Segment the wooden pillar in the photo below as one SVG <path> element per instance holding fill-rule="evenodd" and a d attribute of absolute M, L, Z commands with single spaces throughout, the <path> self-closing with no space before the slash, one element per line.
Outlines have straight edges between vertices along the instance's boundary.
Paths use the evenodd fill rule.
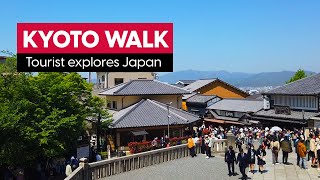
<path fill-rule="evenodd" d="M 146 141 L 146 135 L 143 136 L 143 141 Z"/>

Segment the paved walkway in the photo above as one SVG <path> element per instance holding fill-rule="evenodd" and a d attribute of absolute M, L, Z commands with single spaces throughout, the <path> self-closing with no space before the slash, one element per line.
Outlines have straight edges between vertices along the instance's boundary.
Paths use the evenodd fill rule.
<path fill-rule="evenodd" d="M 310 163 L 309 161 L 308 164 L 309 169 L 307 170 L 302 169 L 298 166 L 296 164 L 296 155 L 295 153 L 291 153 L 290 152 L 288 161 L 290 165 L 285 165 L 281 163 L 282 161 L 282 151 L 279 152 L 279 159 L 280 164 L 273 165 L 272 162 L 272 155 L 270 150 L 267 150 L 267 163 L 265 167 L 266 171 L 268 171 L 263 174 L 257 173 L 253 174 L 248 172 L 248 176 L 255 180 L 316 180 L 314 179 L 320 180 L 319 176 L 318 178 L 319 172 L 316 168 L 311 168 Z M 258 170 L 258 166 L 256 166 L 256 170 Z"/>
<path fill-rule="evenodd" d="M 182 179 L 187 180 L 205 180 L 209 179 L 224 180 L 235 180 L 240 178 L 242 176 L 238 175 L 233 177 L 228 177 L 227 167 L 225 163 L 222 155 L 218 155 L 214 158 L 209 159 L 205 159 L 205 155 L 200 154 L 194 158 L 188 157 L 181 159 L 168 162 L 132 171 L 109 177 L 106 179 L 115 180 L 121 180 L 125 179 L 136 180 L 162 180 L 173 179 L 178 180 Z M 311 180 L 320 179 L 318 176 L 319 173 L 317 169 L 311 168 L 308 170 L 303 170 L 296 166 L 296 160 L 295 153 L 289 153 L 289 161 L 293 165 L 286 165 L 282 164 L 272 165 L 271 151 L 267 149 L 267 163 L 265 168 L 266 170 L 265 174 L 255 173 L 256 174 L 248 173 L 247 174 L 250 178 L 254 180 Z M 240 174 L 238 165 L 235 167 L 236 172 Z M 280 151 L 279 156 L 279 162 L 282 157 L 282 153 Z M 258 171 L 258 165 L 254 168 Z"/>

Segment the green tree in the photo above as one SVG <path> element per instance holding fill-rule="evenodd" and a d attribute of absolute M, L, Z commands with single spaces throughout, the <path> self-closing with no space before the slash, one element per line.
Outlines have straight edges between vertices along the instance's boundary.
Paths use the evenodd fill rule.
<path fill-rule="evenodd" d="M 0 137 L 0 166 L 2 162 L 8 165 L 16 166 L 20 165 L 24 167 L 31 166 L 35 163 L 37 159 L 45 159 L 62 156 L 69 152 L 71 152 L 76 148 L 77 138 L 84 132 L 85 120 L 88 116 L 92 116 L 99 113 L 105 117 L 110 117 L 107 112 L 103 107 L 104 102 L 101 98 L 92 96 L 92 85 L 88 83 L 77 73 L 60 73 L 56 72 L 50 73 L 40 73 L 33 77 L 31 73 L 20 73 L 16 72 L 16 56 L 14 55 L 6 59 L 5 64 L 0 64 Z"/>
<path fill-rule="evenodd" d="M 290 78 L 290 80 L 286 82 L 287 84 L 293 82 L 304 78 L 308 76 L 307 75 L 304 70 L 300 69 L 294 74 L 294 76 Z"/>

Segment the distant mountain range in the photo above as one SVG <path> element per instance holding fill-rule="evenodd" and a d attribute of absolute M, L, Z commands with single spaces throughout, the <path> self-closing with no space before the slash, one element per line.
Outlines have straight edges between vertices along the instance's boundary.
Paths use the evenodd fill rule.
<path fill-rule="evenodd" d="M 282 85 L 292 77 L 296 73 L 293 71 L 269 72 L 255 73 L 227 72 L 229 71 L 204 71 L 187 70 L 183 71 L 179 71 L 166 74 L 159 76 L 159 80 L 165 82 L 171 83 L 175 83 L 180 80 L 193 80 L 211 78 L 218 78 L 229 83 L 238 87 L 255 87 L 274 86 L 278 86 Z M 308 75 L 316 73 L 314 72 L 306 71 Z"/>

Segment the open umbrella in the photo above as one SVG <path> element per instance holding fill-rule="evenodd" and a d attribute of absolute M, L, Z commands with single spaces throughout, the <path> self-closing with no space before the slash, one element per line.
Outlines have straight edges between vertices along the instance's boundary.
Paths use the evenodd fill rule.
<path fill-rule="evenodd" d="M 276 126 L 273 127 L 269 130 L 272 131 L 282 131 L 282 129 L 280 127 Z"/>

